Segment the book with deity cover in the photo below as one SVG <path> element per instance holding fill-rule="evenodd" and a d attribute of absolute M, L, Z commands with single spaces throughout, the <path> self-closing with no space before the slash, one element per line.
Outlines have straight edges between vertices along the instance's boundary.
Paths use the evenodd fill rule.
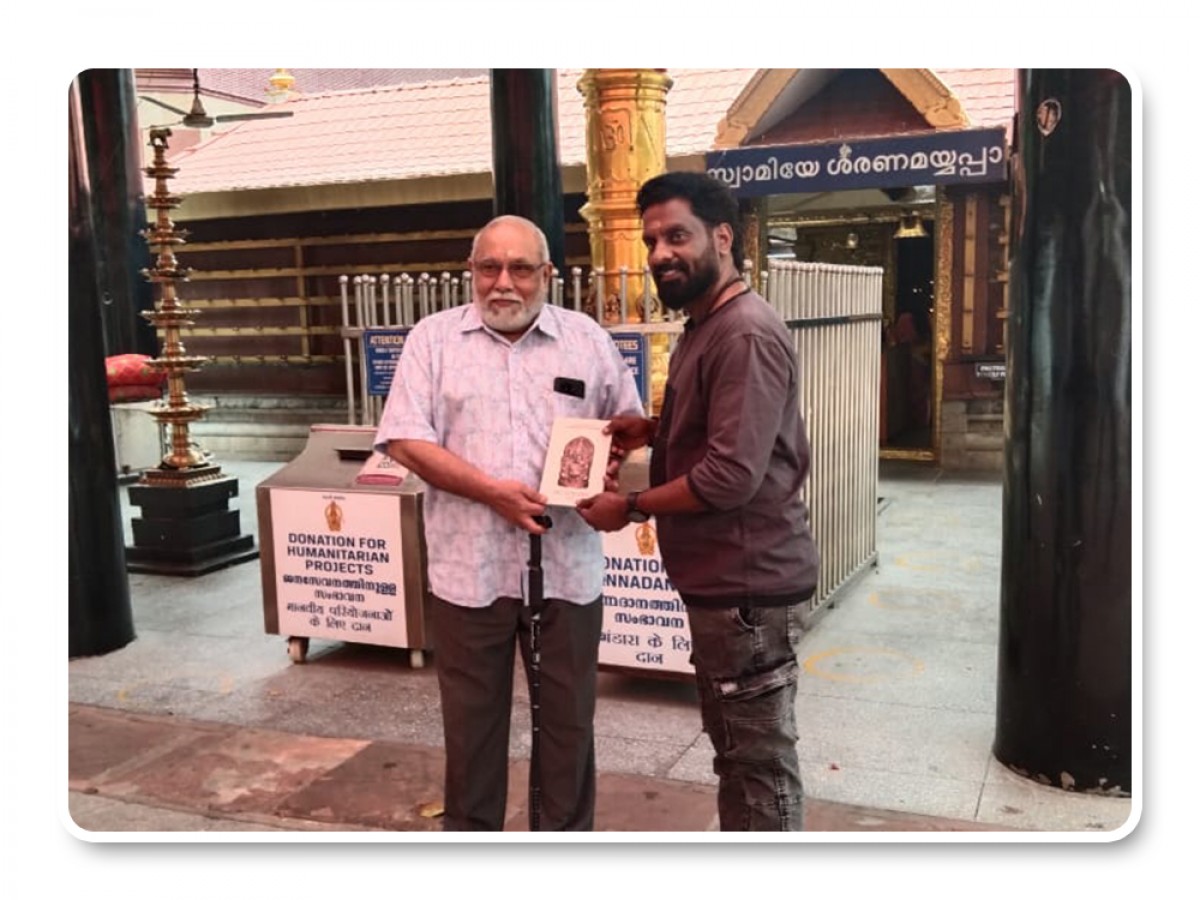
<path fill-rule="evenodd" d="M 608 420 L 592 419 L 559 418 L 554 421 L 539 491 L 548 498 L 548 505 L 574 507 L 577 501 L 602 492 L 612 438 L 603 432 Z"/>

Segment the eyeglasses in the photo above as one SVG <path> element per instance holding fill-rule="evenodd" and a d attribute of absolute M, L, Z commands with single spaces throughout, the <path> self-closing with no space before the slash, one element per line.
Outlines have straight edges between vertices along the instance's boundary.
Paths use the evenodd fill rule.
<path fill-rule="evenodd" d="M 483 260 L 478 262 L 473 262 L 472 267 L 477 276 L 484 280 L 491 281 L 497 279 L 503 271 L 507 270 L 513 282 L 530 282 L 545 267 L 546 263 L 531 263 L 520 261 L 511 262 L 506 265 L 493 260 Z"/>

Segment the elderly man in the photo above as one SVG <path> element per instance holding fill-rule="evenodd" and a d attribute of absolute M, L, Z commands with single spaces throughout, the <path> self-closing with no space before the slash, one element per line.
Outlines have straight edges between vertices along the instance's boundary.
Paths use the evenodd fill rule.
<path fill-rule="evenodd" d="M 489 222 L 475 237 L 470 257 L 474 303 L 427 316 L 414 326 L 400 359 L 374 444 L 425 480 L 424 516 L 434 640 L 446 749 L 444 830 L 502 830 L 505 816 L 513 667 L 518 644 L 528 673 L 530 613 L 526 576 L 530 534 L 543 535 L 544 602 L 540 630 L 541 759 L 539 765 L 542 827 L 548 830 L 591 830 L 594 818 L 595 778 L 593 727 L 604 563 L 600 538 L 572 508 L 555 509 L 549 531 L 535 520 L 547 511 L 539 489 L 553 422 L 558 417 L 602 418 L 642 412 L 633 376 L 607 333 L 587 316 L 546 303 L 551 275 L 546 238 L 531 221 L 504 215 Z"/>

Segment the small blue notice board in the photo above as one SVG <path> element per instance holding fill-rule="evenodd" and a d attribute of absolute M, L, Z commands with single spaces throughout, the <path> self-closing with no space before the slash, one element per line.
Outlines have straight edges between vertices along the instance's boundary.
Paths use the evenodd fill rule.
<path fill-rule="evenodd" d="M 386 396 L 389 392 L 395 369 L 411 327 L 402 328 L 370 328 L 364 330 L 363 339 L 364 356 L 367 370 L 367 392 L 374 396 Z"/>
<path fill-rule="evenodd" d="M 611 332 L 611 336 L 619 351 L 632 372 L 643 404 L 648 403 L 649 391 L 648 341 L 646 335 L 636 332 Z"/>

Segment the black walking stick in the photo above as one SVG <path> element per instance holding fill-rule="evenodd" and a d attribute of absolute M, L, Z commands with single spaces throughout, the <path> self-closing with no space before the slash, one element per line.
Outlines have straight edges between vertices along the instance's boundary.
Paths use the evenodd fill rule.
<path fill-rule="evenodd" d="M 530 665 L 529 684 L 531 712 L 530 801 L 530 831 L 540 831 L 540 806 L 541 796 L 539 751 L 540 747 L 540 619 L 544 604 L 543 574 L 541 566 L 541 535 L 530 533 L 529 577 L 530 633 Z M 548 529 L 552 523 L 548 516 L 534 516 L 534 521 Z"/>

